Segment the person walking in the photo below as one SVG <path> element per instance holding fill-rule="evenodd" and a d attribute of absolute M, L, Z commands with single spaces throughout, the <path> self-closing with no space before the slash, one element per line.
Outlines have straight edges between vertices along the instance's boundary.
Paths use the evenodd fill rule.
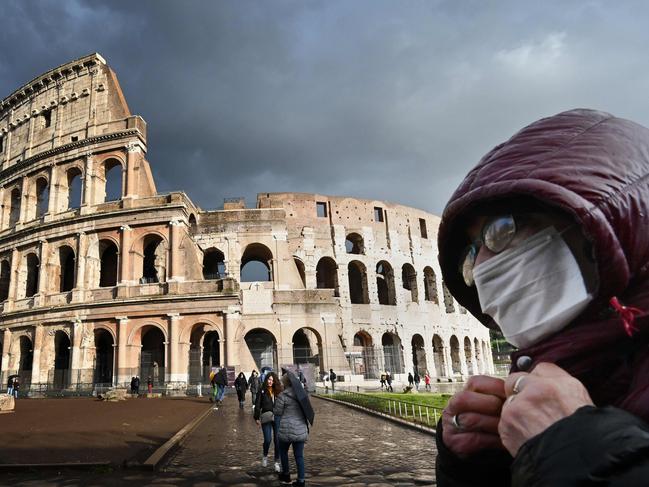
<path fill-rule="evenodd" d="M 242 409 L 244 408 L 245 399 L 245 395 L 247 391 L 248 387 L 248 382 L 243 372 L 240 372 L 235 382 L 235 388 L 237 393 L 239 404 L 239 408 Z"/>
<path fill-rule="evenodd" d="M 419 387 L 421 380 L 420 376 L 417 371 L 415 371 L 414 378 L 415 387 L 417 391 L 419 391 Z"/>
<path fill-rule="evenodd" d="M 140 380 L 139 376 L 135 376 L 134 381 L 134 389 L 135 395 L 139 395 Z"/>
<path fill-rule="evenodd" d="M 381 390 L 384 390 L 386 386 L 386 376 L 385 374 L 381 374 L 380 378 Z"/>
<path fill-rule="evenodd" d="M 19 377 L 15 377 L 14 379 L 13 388 L 13 394 L 15 399 L 18 399 L 20 386 L 20 381 Z"/>
<path fill-rule="evenodd" d="M 411 372 L 409 372 L 408 376 L 408 380 L 409 386 L 411 389 L 414 388 L 414 378 Z"/>
<path fill-rule="evenodd" d="M 225 388 L 228 382 L 227 377 L 227 371 L 223 366 L 216 374 L 214 378 L 214 382 L 216 386 L 216 394 L 215 399 L 218 404 L 222 404 L 223 399 L 225 392 Z"/>
<path fill-rule="evenodd" d="M 249 379 L 248 383 L 248 387 L 250 391 L 251 395 L 251 400 L 253 409 L 255 408 L 255 404 L 257 393 L 259 392 L 261 384 L 257 371 L 253 370 Z"/>
<path fill-rule="evenodd" d="M 427 373 L 426 371 L 425 377 L 424 375 L 425 389 L 427 391 L 431 391 L 431 378 L 428 371 Z"/>
<path fill-rule="evenodd" d="M 147 386 L 149 395 L 150 394 L 152 393 L 153 385 L 153 381 L 151 377 L 152 376 L 148 376 L 147 381 Z"/>
<path fill-rule="evenodd" d="M 304 445 L 308 438 L 309 430 L 307 421 L 290 382 L 289 373 L 282 376 L 283 392 L 276 398 L 274 409 L 275 416 L 279 418 L 278 438 L 281 463 L 281 472 L 279 476 L 280 482 L 285 485 L 289 484 L 295 487 L 305 487 L 305 479 Z M 291 484 L 291 477 L 289 468 L 288 451 L 292 445 L 297 470 L 297 480 Z M 334 371 L 330 370 L 330 374 Z"/>
<path fill-rule="evenodd" d="M 14 376 L 10 376 L 8 380 L 7 389 L 7 395 L 13 395 L 14 383 L 15 378 Z"/>
<path fill-rule="evenodd" d="M 336 391 L 335 390 L 335 384 L 337 377 L 337 376 L 333 370 L 334 369 L 330 369 L 329 378 L 329 379 L 331 383 L 332 392 Z"/>
<path fill-rule="evenodd" d="M 387 386 L 386 387 L 386 391 L 388 391 L 393 392 L 392 383 L 392 378 L 390 372 L 386 372 L 386 382 Z"/>
<path fill-rule="evenodd" d="M 274 372 L 268 372 L 261 388 L 256 395 L 253 416 L 258 426 L 262 429 L 263 437 L 263 447 L 262 466 L 267 467 L 268 463 L 268 456 L 271 440 L 273 441 L 274 449 L 275 471 L 281 472 L 279 460 L 280 456 L 276 424 L 273 411 L 276 398 L 280 395 L 282 388 L 281 383 L 277 376 Z"/>

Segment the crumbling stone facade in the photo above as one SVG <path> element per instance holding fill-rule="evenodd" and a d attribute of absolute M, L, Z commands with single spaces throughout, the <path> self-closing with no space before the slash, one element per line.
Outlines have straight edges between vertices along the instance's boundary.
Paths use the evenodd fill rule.
<path fill-rule="evenodd" d="M 127 384 L 133 375 L 151 376 L 157 386 L 177 390 L 205 381 L 212 366 L 229 365 L 245 372 L 262 367 L 309 362 L 322 372 L 332 368 L 349 382 L 375 377 L 386 369 L 395 375 L 417 370 L 445 379 L 493 370 L 487 330 L 455 303 L 442 284 L 436 257 L 437 217 L 419 210 L 383 202 L 309 194 L 279 193 L 259 194 L 256 209 L 247 209 L 241 200 L 226 200 L 223 210 L 201 211 L 183 191 L 158 195 L 146 154 L 146 122 L 130 112 L 116 77 L 102 57 L 95 53 L 50 70 L 0 101 L 0 328 L 2 382 L 17 373 L 32 391 L 110 384 Z"/>

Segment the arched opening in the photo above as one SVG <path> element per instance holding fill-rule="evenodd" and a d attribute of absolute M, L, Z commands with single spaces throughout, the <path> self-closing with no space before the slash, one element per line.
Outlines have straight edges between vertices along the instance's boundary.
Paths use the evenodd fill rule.
<path fill-rule="evenodd" d="M 39 261 L 38 257 L 34 253 L 29 253 L 26 259 L 26 263 L 27 269 L 25 287 L 25 297 L 31 297 L 38 293 L 39 284 L 38 280 L 39 268 Z"/>
<path fill-rule="evenodd" d="M 80 207 L 82 203 L 82 173 L 80 169 L 75 167 L 68 170 L 66 174 L 67 178 L 67 209 L 75 209 Z"/>
<path fill-rule="evenodd" d="M 407 263 L 402 266 L 402 285 L 405 290 L 410 291 L 410 296 L 411 302 L 418 302 L 418 297 L 417 278 L 415 268 L 410 264 Z"/>
<path fill-rule="evenodd" d="M 478 373 L 486 373 L 486 368 L 485 366 L 481 349 L 479 342 L 477 338 L 475 338 L 473 344 L 474 342 L 475 358 L 476 366 Z"/>
<path fill-rule="evenodd" d="M 436 371 L 438 377 L 442 377 L 446 376 L 446 365 L 444 345 L 443 341 L 439 335 L 435 334 L 433 337 L 433 351 L 434 363 Z"/>
<path fill-rule="evenodd" d="M 163 385 L 165 380 L 165 340 L 163 332 L 155 326 L 147 326 L 142 329 L 140 364 L 140 378 L 146 384 L 149 377 L 151 378 L 155 386 Z"/>
<path fill-rule="evenodd" d="M 33 359 L 33 348 L 31 339 L 26 336 L 20 336 L 19 343 L 20 354 L 18 362 L 18 373 L 20 381 L 20 388 L 24 391 L 28 389 L 31 383 L 31 379 Z"/>
<path fill-rule="evenodd" d="M 402 374 L 404 371 L 402 356 L 402 347 L 400 338 L 397 334 L 388 332 L 383 334 L 382 338 L 382 342 L 384 358 L 385 370 L 393 376 L 396 374 Z"/>
<path fill-rule="evenodd" d="M 353 366 L 354 374 L 362 375 L 367 379 L 379 378 L 379 369 L 378 358 L 375 351 L 371 335 L 365 331 L 361 330 L 354 335 L 353 342 Z"/>
<path fill-rule="evenodd" d="M 369 304 L 369 297 L 367 283 L 367 273 L 364 264 L 358 261 L 353 261 L 348 264 L 348 276 L 350 292 L 350 299 L 352 304 Z"/>
<path fill-rule="evenodd" d="M 225 260 L 223 252 L 215 248 L 210 248 L 205 251 L 203 258 L 203 278 L 206 280 L 210 280 L 221 279 L 225 277 Z"/>
<path fill-rule="evenodd" d="M 142 275 L 140 282 L 144 284 L 153 283 L 164 282 L 166 275 L 166 249 L 163 243 L 163 239 L 158 235 L 147 235 L 143 241 L 143 262 Z"/>
<path fill-rule="evenodd" d="M 70 366 L 70 340 L 67 334 L 61 330 L 56 330 L 54 337 L 55 358 L 54 363 L 54 375 L 51 382 L 55 390 L 59 390 L 64 389 L 69 386 Z"/>
<path fill-rule="evenodd" d="M 104 329 L 96 329 L 94 332 L 95 356 L 95 364 L 93 378 L 94 384 L 101 384 L 108 385 L 112 383 L 113 377 L 114 347 L 114 341 L 110 332 Z"/>
<path fill-rule="evenodd" d="M 425 300 L 433 302 L 435 304 L 439 304 L 438 297 L 435 273 L 431 267 L 428 266 L 424 268 L 424 282 Z"/>
<path fill-rule="evenodd" d="M 201 384 L 209 382 L 209 373 L 213 368 L 221 366 L 220 359 L 219 336 L 218 332 L 214 330 L 206 331 L 208 325 L 204 324 L 195 324 L 190 335 L 189 360 L 189 366 L 188 375 L 190 384 Z"/>
<path fill-rule="evenodd" d="M 357 233 L 351 233 L 347 235 L 345 243 L 346 251 L 349 254 L 364 254 L 364 244 L 362 236 Z"/>
<path fill-rule="evenodd" d="M 276 342 L 274 336 L 266 330 L 260 329 L 255 329 L 245 334 L 245 341 L 251 355 L 255 363 L 257 371 L 264 367 L 270 367 L 274 370 L 278 370 L 277 351 Z"/>
<path fill-rule="evenodd" d="M 320 372 L 324 372 L 324 365 L 322 361 L 322 343 L 319 335 L 311 329 L 305 328 L 301 328 L 295 332 L 292 339 L 293 355 L 293 364 L 312 364 L 317 367 Z"/>
<path fill-rule="evenodd" d="M 451 362 L 452 373 L 455 375 L 461 375 L 461 372 L 460 347 L 459 341 L 455 335 L 453 335 L 450 340 Z"/>
<path fill-rule="evenodd" d="M 21 193 L 18 188 L 14 188 L 11 192 L 9 219 L 9 227 L 13 227 L 18 222 L 20 217 L 21 203 Z"/>
<path fill-rule="evenodd" d="M 197 228 L 197 220 L 194 214 L 191 214 L 188 219 L 188 223 L 191 231 L 194 232 L 196 232 Z"/>
<path fill-rule="evenodd" d="M 104 163 L 105 185 L 105 193 L 104 200 L 105 202 L 114 201 L 121 199 L 122 195 L 123 168 L 121 163 L 115 159 L 109 159 Z"/>
<path fill-rule="evenodd" d="M 39 178 L 36 183 L 36 218 L 40 218 L 47 213 L 48 209 L 49 199 L 49 188 L 48 181 L 44 178 Z"/>
<path fill-rule="evenodd" d="M 99 287 L 111 287 L 117 285 L 118 265 L 118 249 L 115 243 L 110 240 L 101 240 L 99 243 L 100 267 L 100 272 Z"/>
<path fill-rule="evenodd" d="M 322 257 L 318 262 L 316 269 L 316 276 L 317 288 L 322 289 L 334 289 L 334 295 L 339 297 L 339 288 L 337 270 L 337 265 L 334 259 L 327 257 Z"/>
<path fill-rule="evenodd" d="M 445 283 L 443 281 L 442 284 L 444 299 L 445 309 L 446 313 L 453 313 L 455 310 L 453 299 L 453 298 Z"/>
<path fill-rule="evenodd" d="M 422 377 L 426 372 L 428 367 L 427 366 L 426 355 L 423 337 L 419 334 L 414 334 L 411 341 L 412 348 L 413 366 L 413 370 L 418 373 Z"/>
<path fill-rule="evenodd" d="M 294 257 L 294 262 L 296 266 L 303 288 L 307 289 L 306 288 L 306 279 L 305 266 L 301 259 Z"/>
<path fill-rule="evenodd" d="M 75 282 L 75 255 L 72 248 L 64 245 L 59 248 L 59 264 L 60 268 L 59 285 L 59 292 L 65 292 L 70 291 L 74 288 Z"/>
<path fill-rule="evenodd" d="M 247 246 L 242 256 L 240 270 L 241 282 L 273 281 L 273 256 L 271 251 L 264 244 L 254 243 Z"/>
<path fill-rule="evenodd" d="M 472 350 L 471 341 L 469 337 L 465 337 L 464 342 L 464 349 L 467 366 L 468 374 L 473 375 L 477 373 L 474 362 Z"/>
<path fill-rule="evenodd" d="M 396 296 L 394 282 L 394 273 L 391 265 L 385 261 L 380 261 L 376 267 L 376 281 L 378 294 L 379 304 L 386 305 L 396 305 Z"/>
<path fill-rule="evenodd" d="M 203 341 L 203 353 L 202 357 L 203 375 L 204 380 L 209 377 L 209 374 L 213 367 L 221 367 L 220 346 L 220 338 L 217 331 L 210 331 L 205 334 Z"/>
<path fill-rule="evenodd" d="M 0 263 L 0 302 L 7 300 L 9 295 L 10 277 L 10 264 L 8 260 L 4 259 Z"/>

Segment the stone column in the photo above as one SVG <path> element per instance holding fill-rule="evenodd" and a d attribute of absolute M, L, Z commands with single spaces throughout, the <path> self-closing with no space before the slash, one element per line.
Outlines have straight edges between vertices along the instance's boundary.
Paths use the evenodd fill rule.
<path fill-rule="evenodd" d="M 188 380 L 186 369 L 183 373 L 181 368 L 180 345 L 179 341 L 180 329 L 180 322 L 181 316 L 177 313 L 171 313 L 167 315 L 169 319 L 169 372 L 169 381 L 173 383 L 182 382 L 186 385 Z"/>
<path fill-rule="evenodd" d="M 126 146 L 127 154 L 126 186 L 126 189 L 124 198 L 137 198 L 137 185 L 135 167 L 138 163 L 138 159 L 141 153 L 141 149 L 139 145 L 134 143 L 131 143 Z"/>
<path fill-rule="evenodd" d="M 131 227 L 127 225 L 120 226 L 121 235 L 120 248 L 120 276 L 119 285 L 127 285 L 132 283 L 130 268 L 130 252 L 132 233 Z"/>
<path fill-rule="evenodd" d="M 2 373 L 0 377 L 0 389 L 3 389 L 6 384 L 8 380 L 8 376 L 10 372 L 10 357 L 11 337 L 12 333 L 9 328 L 5 328 L 3 334 L 2 360 L 1 367 Z"/>
<path fill-rule="evenodd" d="M 38 325 L 34 326 L 33 354 L 32 373 L 31 381 L 32 386 L 41 384 L 41 374 L 40 370 L 41 358 L 41 352 L 43 345 L 43 338 L 44 330 L 43 325 Z"/>
<path fill-rule="evenodd" d="M 17 285 L 18 281 L 19 267 L 20 253 L 16 248 L 12 248 L 12 253 L 10 267 L 10 279 L 9 286 L 8 299 L 5 305 L 4 310 L 5 312 L 13 310 L 14 303 L 17 297 L 18 287 Z"/>
<path fill-rule="evenodd" d="M 37 292 L 35 296 L 35 306 L 41 306 L 45 305 L 45 297 L 50 286 L 49 291 L 53 291 L 52 287 L 52 283 L 50 283 L 47 276 L 47 272 L 49 264 L 47 257 L 48 257 L 49 247 L 47 240 L 43 239 L 40 239 L 39 265 L 38 274 L 38 281 Z M 60 291 L 57 287 L 56 292 Z M 60 272 L 64 272 L 62 268 Z"/>
<path fill-rule="evenodd" d="M 91 212 L 90 207 L 94 204 L 95 186 L 94 159 L 91 153 L 86 153 L 85 158 L 84 171 L 82 177 L 82 194 L 80 208 L 80 214 L 87 214 Z"/>
<path fill-rule="evenodd" d="M 59 181 L 58 183 L 59 175 L 56 166 L 52 165 L 50 170 L 49 187 L 48 209 L 44 220 L 47 221 L 51 220 L 53 215 L 59 212 L 58 206 Z"/>
<path fill-rule="evenodd" d="M 444 355 L 444 360 L 445 370 L 444 372 L 446 377 L 453 377 L 452 359 L 451 352 L 450 343 L 450 339 L 444 343 L 443 351 Z"/>
<path fill-rule="evenodd" d="M 239 364 L 239 359 L 236 355 L 237 342 L 235 342 L 235 335 L 241 319 L 241 313 L 237 310 L 228 310 L 223 312 L 225 339 L 225 365 L 231 366 L 235 366 Z"/>
<path fill-rule="evenodd" d="M 85 232 L 79 232 L 77 235 L 76 264 L 76 274 L 75 285 L 73 291 L 73 302 L 85 301 L 85 295 L 84 291 L 86 288 L 85 281 L 86 259 L 87 237 Z"/>
<path fill-rule="evenodd" d="M 76 319 L 73 323 L 70 359 L 70 384 L 75 385 L 79 383 L 81 364 L 81 343 L 84 331 L 84 325 L 80 319 Z"/>
<path fill-rule="evenodd" d="M 468 367 L 467 360 L 465 352 L 464 345 L 462 341 L 460 341 L 458 349 L 459 354 L 460 368 L 461 375 L 465 377 L 468 375 Z"/>
<path fill-rule="evenodd" d="M 30 178 L 23 176 L 21 188 L 20 210 L 18 222 L 16 224 L 16 228 L 20 228 L 20 224 L 25 223 L 28 219 L 28 213 L 30 200 L 29 195 L 29 184 Z"/>
<path fill-rule="evenodd" d="M 128 318 L 125 316 L 119 316 L 115 318 L 118 324 L 117 329 L 118 339 L 117 358 L 118 356 L 117 365 L 117 374 L 116 372 L 117 379 L 116 386 L 126 386 L 130 381 L 130 371 L 127 366 L 127 352 L 128 330 Z"/>
<path fill-rule="evenodd" d="M 183 281 L 184 279 L 183 270 L 180 263 L 180 251 L 181 227 L 185 224 L 181 221 L 177 220 L 173 220 L 169 222 L 170 232 L 170 260 L 169 281 Z"/>

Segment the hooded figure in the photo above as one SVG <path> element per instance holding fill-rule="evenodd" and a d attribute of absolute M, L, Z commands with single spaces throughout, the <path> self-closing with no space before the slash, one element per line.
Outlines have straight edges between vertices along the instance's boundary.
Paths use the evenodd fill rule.
<path fill-rule="evenodd" d="M 445 208 L 438 234 L 439 258 L 444 282 L 457 301 L 489 328 L 499 328 L 519 350 L 513 353 L 511 375 L 500 387 L 494 378 L 475 377 L 459 395 L 491 399 L 493 410 L 489 428 L 496 442 L 478 434 L 473 424 L 490 416 L 466 415 L 452 398 L 438 426 L 437 486 L 489 485 L 536 486 L 591 485 L 645 485 L 649 476 L 649 294 L 649 130 L 633 122 L 594 110 L 577 109 L 542 119 L 526 127 L 485 155 L 459 186 Z M 550 216 L 551 224 L 533 223 L 534 232 L 512 245 L 517 232 L 524 233 L 531 218 Z M 513 241 L 511 245 L 497 248 L 503 234 Z M 520 423 L 535 425 L 525 434 Z M 561 411 L 553 415 L 554 407 L 544 407 L 552 401 Z M 465 447 L 470 442 L 485 448 Z"/>

